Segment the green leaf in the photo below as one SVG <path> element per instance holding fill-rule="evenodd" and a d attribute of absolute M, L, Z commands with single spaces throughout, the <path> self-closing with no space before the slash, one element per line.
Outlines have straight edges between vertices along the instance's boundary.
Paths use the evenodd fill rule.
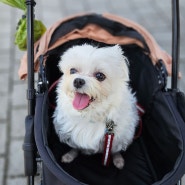
<path fill-rule="evenodd" d="M 27 48 L 27 23 L 26 18 L 22 18 L 21 20 L 20 18 L 19 25 L 17 31 L 15 35 L 15 39 L 14 43 L 17 45 L 20 50 L 26 50 Z M 45 33 L 46 29 L 46 28 L 41 21 L 37 20 L 34 20 L 34 42 L 35 42 Z"/>
<path fill-rule="evenodd" d="M 25 11 L 26 9 L 26 7 L 25 0 L 0 0 L 0 2 L 4 3 L 5 4 L 10 5 L 10 6 L 18 8 Z"/>

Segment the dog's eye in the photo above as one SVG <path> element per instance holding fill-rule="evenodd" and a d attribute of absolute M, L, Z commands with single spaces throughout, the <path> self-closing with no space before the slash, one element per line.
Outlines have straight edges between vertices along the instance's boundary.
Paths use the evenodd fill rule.
<path fill-rule="evenodd" d="M 74 74 L 78 72 L 75 68 L 71 68 L 70 70 L 70 74 Z"/>
<path fill-rule="evenodd" d="M 96 74 L 94 75 L 97 80 L 100 81 L 104 81 L 106 77 L 103 73 L 99 72 L 96 72 L 98 73 L 94 73 Z"/>

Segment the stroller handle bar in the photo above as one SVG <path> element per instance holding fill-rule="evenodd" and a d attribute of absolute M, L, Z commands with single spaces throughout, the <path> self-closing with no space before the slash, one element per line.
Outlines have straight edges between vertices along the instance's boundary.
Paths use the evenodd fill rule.
<path fill-rule="evenodd" d="M 172 0 L 172 76 L 171 87 L 173 90 L 177 90 L 177 89 L 178 83 L 177 85 L 178 79 L 178 72 L 179 58 L 180 38 L 180 26 L 179 9 L 179 0 Z"/>
<path fill-rule="evenodd" d="M 34 177 L 36 173 L 37 168 L 36 155 L 36 147 L 33 132 L 33 123 L 35 104 L 35 98 L 34 77 L 34 28 L 34 12 L 34 8 L 35 4 L 36 4 L 34 0 L 26 0 L 25 2 L 27 6 L 27 54 L 28 62 L 27 60 L 28 66 L 27 64 L 28 78 L 27 101 L 28 101 L 28 115 L 25 121 L 25 126 L 28 128 L 25 134 L 24 142 L 23 144 L 24 156 L 25 176 L 27 176 L 27 184 L 30 185 L 34 185 Z"/>
<path fill-rule="evenodd" d="M 34 17 L 33 8 L 35 5 L 36 4 L 34 0 L 26 0 L 25 2 L 27 6 L 27 44 L 28 66 L 27 64 L 28 70 L 28 88 L 27 92 L 28 106 L 28 115 L 34 115 L 34 106 L 35 108 L 34 101 L 35 92 L 34 83 L 34 47 L 34 24 Z"/>

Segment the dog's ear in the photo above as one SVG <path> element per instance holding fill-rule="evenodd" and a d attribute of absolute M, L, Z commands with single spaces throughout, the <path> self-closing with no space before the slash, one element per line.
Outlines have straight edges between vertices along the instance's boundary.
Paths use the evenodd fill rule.
<path fill-rule="evenodd" d="M 60 62 L 59 60 L 57 67 L 58 65 L 59 70 L 63 73 L 62 64 L 62 59 L 61 57 Z"/>
<path fill-rule="evenodd" d="M 60 61 L 58 63 L 58 67 L 61 72 L 64 73 L 65 69 L 66 71 L 65 67 L 67 67 L 63 65 L 63 56 L 61 56 Z"/>
<path fill-rule="evenodd" d="M 116 45 L 112 47 L 112 48 L 116 54 L 118 59 L 119 64 L 123 71 L 123 76 L 125 81 L 129 81 L 129 62 L 127 58 L 124 54 L 123 50 L 122 49 L 119 45 Z"/>

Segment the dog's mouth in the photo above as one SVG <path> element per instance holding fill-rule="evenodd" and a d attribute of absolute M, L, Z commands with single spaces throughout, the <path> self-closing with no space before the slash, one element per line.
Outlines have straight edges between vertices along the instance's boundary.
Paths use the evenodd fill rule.
<path fill-rule="evenodd" d="M 82 110 L 88 107 L 92 101 L 93 102 L 95 99 L 92 97 L 90 97 L 86 94 L 81 93 L 77 92 L 76 91 L 73 101 L 73 107 L 78 110 Z"/>

